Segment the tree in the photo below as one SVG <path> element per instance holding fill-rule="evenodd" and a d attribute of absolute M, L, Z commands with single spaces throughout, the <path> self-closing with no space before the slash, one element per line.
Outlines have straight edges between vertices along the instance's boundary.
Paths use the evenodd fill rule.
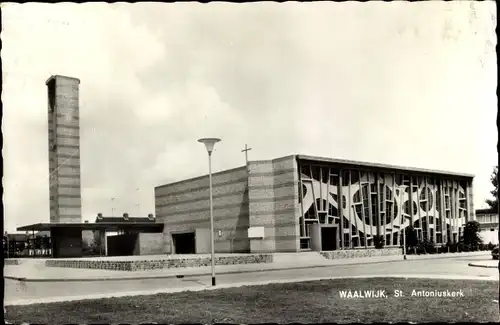
<path fill-rule="evenodd" d="M 496 166 L 493 171 L 491 175 L 490 180 L 493 186 L 493 190 L 489 193 L 491 193 L 493 197 L 493 199 L 487 199 L 486 202 L 490 207 L 493 210 L 498 211 L 498 166 Z"/>
<path fill-rule="evenodd" d="M 480 230 L 480 224 L 476 221 L 468 221 L 464 229 L 463 235 L 461 236 L 460 241 L 461 246 L 467 249 L 477 250 L 478 246 L 483 242 L 479 234 Z"/>
<path fill-rule="evenodd" d="M 101 254 L 101 235 L 100 231 L 95 230 L 94 232 L 93 230 L 93 240 L 91 246 L 91 252 L 94 254 Z"/>

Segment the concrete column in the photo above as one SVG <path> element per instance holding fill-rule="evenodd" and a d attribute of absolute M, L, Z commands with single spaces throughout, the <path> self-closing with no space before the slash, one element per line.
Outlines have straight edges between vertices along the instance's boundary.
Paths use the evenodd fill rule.
<path fill-rule="evenodd" d="M 106 231 L 104 230 L 100 230 L 100 238 L 101 246 L 100 250 L 102 254 L 102 256 L 108 256 L 107 241 L 106 235 Z"/>

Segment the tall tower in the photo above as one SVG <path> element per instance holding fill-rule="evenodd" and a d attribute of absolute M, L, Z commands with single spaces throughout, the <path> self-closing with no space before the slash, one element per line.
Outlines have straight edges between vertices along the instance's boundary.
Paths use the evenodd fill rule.
<path fill-rule="evenodd" d="M 48 122 L 49 144 L 49 170 L 50 176 L 49 180 L 50 192 L 50 223 L 80 223 L 82 218 L 81 209 L 80 157 L 79 107 L 79 79 L 56 75 L 49 78 L 46 82 L 48 93 Z"/>

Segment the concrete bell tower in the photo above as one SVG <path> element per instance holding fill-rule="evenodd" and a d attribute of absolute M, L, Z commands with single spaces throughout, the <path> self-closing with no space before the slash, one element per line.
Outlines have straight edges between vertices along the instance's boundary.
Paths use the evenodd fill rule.
<path fill-rule="evenodd" d="M 79 88 L 80 80 L 75 78 L 56 75 L 50 77 L 46 82 L 48 94 L 48 127 L 49 153 L 50 219 L 50 223 L 80 223 L 82 219 L 81 204 L 80 158 L 79 101 Z"/>

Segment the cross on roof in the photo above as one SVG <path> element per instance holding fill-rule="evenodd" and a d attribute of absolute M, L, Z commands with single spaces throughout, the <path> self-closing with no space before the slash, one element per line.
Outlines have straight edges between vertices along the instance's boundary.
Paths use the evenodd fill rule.
<path fill-rule="evenodd" d="M 247 144 L 245 144 L 245 149 L 244 149 L 241 151 L 245 153 L 245 157 L 246 165 L 248 165 L 248 151 L 252 150 L 252 148 L 248 148 Z"/>

